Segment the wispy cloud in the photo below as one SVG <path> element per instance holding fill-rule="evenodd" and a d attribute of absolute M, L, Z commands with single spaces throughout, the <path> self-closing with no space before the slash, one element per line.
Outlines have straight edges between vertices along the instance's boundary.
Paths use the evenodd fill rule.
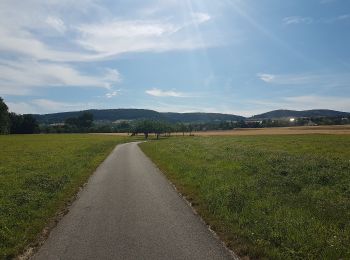
<path fill-rule="evenodd" d="M 105 96 L 107 98 L 111 98 L 117 96 L 119 93 L 119 91 L 111 91 L 113 92 L 106 93 Z"/>
<path fill-rule="evenodd" d="M 100 75 L 91 75 L 85 74 L 76 69 L 71 65 L 66 64 L 31 61 L 26 60 L 16 61 L 0 60 L 0 94 L 15 95 L 26 94 L 30 93 L 37 88 L 44 88 L 62 86 L 90 88 L 89 87 L 110 89 L 120 81 L 120 77 L 118 71 L 114 69 L 107 69 Z"/>
<path fill-rule="evenodd" d="M 46 23 L 51 27 L 57 31 L 61 33 L 64 33 L 66 30 L 67 29 L 64 23 L 60 18 L 51 16 L 48 16 L 46 19 Z"/>
<path fill-rule="evenodd" d="M 298 24 L 304 23 L 305 24 L 311 24 L 313 21 L 314 20 L 310 17 L 291 16 L 289 17 L 287 17 L 283 18 L 283 22 L 285 25 Z"/>
<path fill-rule="evenodd" d="M 190 23 L 172 23 L 166 20 L 113 20 L 101 23 L 91 24 L 84 24 L 77 26 L 80 37 L 75 41 L 85 49 L 99 54 L 104 57 L 108 57 L 130 52 L 146 52 L 144 51 L 158 52 L 174 50 L 183 50 L 201 48 L 210 46 L 211 42 L 204 42 L 200 41 L 194 37 L 190 37 L 183 33 L 182 29 L 196 25 L 202 24 L 210 19 L 210 15 L 203 13 L 195 13 L 193 19 Z"/>
<path fill-rule="evenodd" d="M 326 23 L 332 23 L 344 21 L 346 20 L 350 20 L 350 14 L 341 14 L 343 15 L 339 15 L 335 17 L 326 19 L 323 21 Z"/>
<path fill-rule="evenodd" d="M 258 73 L 257 76 L 263 81 L 268 83 L 276 81 L 275 80 L 276 76 L 272 74 L 262 73 Z"/>
<path fill-rule="evenodd" d="M 350 78 L 350 74 L 330 73 L 315 73 L 293 74 L 278 74 L 258 73 L 257 76 L 260 80 L 270 84 L 283 85 L 299 85 L 316 84 L 320 86 L 322 85 L 335 86 L 348 85 Z"/>
<path fill-rule="evenodd" d="M 144 91 L 149 95 L 157 97 L 189 97 L 189 95 L 185 94 L 186 93 L 178 92 L 173 90 L 167 91 L 162 90 L 160 89 L 154 88 L 152 89 Z"/>
<path fill-rule="evenodd" d="M 118 71 L 107 68 L 98 68 L 102 73 L 87 74 L 81 71 L 79 62 L 94 62 L 106 59 L 113 59 L 121 54 L 140 52 L 161 52 L 177 50 L 190 50 L 212 46 L 213 42 L 209 37 L 206 41 L 189 33 L 212 18 L 207 12 L 193 12 L 188 9 L 186 19 L 173 18 L 169 14 L 150 19 L 140 16 L 136 20 L 133 16 L 123 15 L 115 15 L 98 0 L 78 0 L 73 2 L 68 0 L 36 1 L 24 2 L 17 0 L 5 0 L 0 2 L 0 65 L 0 94 L 15 95 L 26 95 L 30 93 L 37 87 L 77 86 L 82 87 L 100 87 L 112 89 L 114 85 L 120 81 L 121 77 Z M 14 9 L 16 5 L 21 7 Z"/>
<path fill-rule="evenodd" d="M 298 108 L 307 109 L 315 109 L 319 108 L 322 109 L 322 108 L 339 110 L 346 111 L 350 111 L 350 98 L 346 97 L 325 96 L 309 95 L 304 95 L 306 96 L 302 96 L 286 97 L 285 100 L 291 105 L 289 106 Z"/>
<path fill-rule="evenodd" d="M 350 19 L 350 14 L 343 14 L 333 17 L 314 18 L 310 17 L 292 16 L 283 18 L 282 22 L 286 25 L 308 24 L 330 24 L 338 22 L 341 22 Z"/>
<path fill-rule="evenodd" d="M 29 114 L 27 113 L 35 114 L 39 114 L 57 112 L 74 111 L 95 108 L 99 105 L 95 103 L 83 103 L 77 102 L 73 103 L 65 102 L 61 102 L 48 99 L 34 99 L 32 100 L 23 102 L 6 102 L 8 106 L 10 111 L 22 114 Z"/>
<path fill-rule="evenodd" d="M 333 96 L 309 95 L 303 95 L 299 96 L 293 96 L 278 98 L 273 99 L 275 100 L 251 100 L 246 102 L 258 106 L 258 110 L 263 111 L 273 110 L 278 109 L 305 110 L 314 109 L 330 109 L 348 112 L 350 112 L 350 98 L 347 97 Z"/>
<path fill-rule="evenodd" d="M 200 24 L 208 21 L 212 18 L 211 17 L 208 13 L 197 12 L 193 12 L 195 13 L 192 13 L 193 20 L 196 24 Z"/>

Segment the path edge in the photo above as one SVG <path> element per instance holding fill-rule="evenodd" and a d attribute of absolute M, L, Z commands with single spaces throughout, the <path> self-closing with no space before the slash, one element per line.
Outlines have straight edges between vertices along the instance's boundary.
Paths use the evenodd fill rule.
<path fill-rule="evenodd" d="M 189 206 L 193 213 L 193 214 L 197 216 L 202 224 L 204 224 L 209 231 L 214 237 L 228 252 L 232 257 L 235 260 L 239 260 L 241 259 L 233 250 L 229 248 L 226 244 L 215 231 L 215 230 L 212 229 L 210 224 L 204 220 L 202 216 L 196 210 L 193 205 L 187 198 L 184 194 L 180 192 L 176 186 L 161 170 L 155 163 L 152 159 L 145 154 L 139 145 L 139 144 L 144 142 L 138 142 L 137 145 L 141 152 L 145 155 L 157 170 L 166 180 L 175 191 L 182 200 Z"/>

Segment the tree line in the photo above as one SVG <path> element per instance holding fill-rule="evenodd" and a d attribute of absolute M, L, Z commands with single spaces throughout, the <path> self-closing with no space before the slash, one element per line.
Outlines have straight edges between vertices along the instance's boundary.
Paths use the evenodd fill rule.
<path fill-rule="evenodd" d="M 5 103 L 1 97 L 0 98 L 0 134 L 27 134 L 38 133 L 39 131 L 39 126 L 36 120 L 33 116 L 28 114 L 24 115 L 17 114 L 12 112 L 11 113 L 8 111 L 8 107 Z"/>
<path fill-rule="evenodd" d="M 64 122 L 56 124 L 38 124 L 36 118 L 31 115 L 22 115 L 14 113 L 10 113 L 7 106 L 0 96 L 0 134 L 20 134 L 43 133 L 85 133 L 89 132 L 96 133 L 110 133 L 114 132 L 121 133 L 128 133 L 132 135 L 144 134 L 146 140 L 150 134 L 154 134 L 158 138 L 162 135 L 169 135 L 173 133 L 191 134 L 195 131 L 226 130 L 230 130 L 238 128 L 254 128 L 277 127 L 313 125 L 333 125 L 350 124 L 350 117 L 323 117 L 297 118 L 292 122 L 286 119 L 272 120 L 273 119 L 259 120 L 218 121 L 183 123 L 171 123 L 161 119 L 127 120 L 116 122 L 102 122 L 94 121 L 94 117 L 92 113 L 88 112 L 83 113 L 76 116 L 65 119 Z"/>

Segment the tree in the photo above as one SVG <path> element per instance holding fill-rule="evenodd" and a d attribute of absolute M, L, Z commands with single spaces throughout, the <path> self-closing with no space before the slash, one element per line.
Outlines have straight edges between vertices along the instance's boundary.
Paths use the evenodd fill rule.
<path fill-rule="evenodd" d="M 179 126 L 180 133 L 181 131 L 183 135 L 184 137 L 186 130 L 187 132 L 187 128 L 185 124 L 181 123 Z"/>
<path fill-rule="evenodd" d="M 193 132 L 194 126 L 191 124 L 189 124 L 188 127 L 189 134 L 191 137 L 192 134 L 192 130 Z"/>
<path fill-rule="evenodd" d="M 88 128 L 92 126 L 93 124 L 93 114 L 88 112 L 83 113 L 81 116 L 78 117 L 78 125 L 79 127 Z"/>
<path fill-rule="evenodd" d="M 148 120 L 143 120 L 138 123 L 136 128 L 138 133 L 143 133 L 145 137 L 145 139 L 148 139 L 149 133 L 155 132 L 154 131 L 154 125 L 152 121 Z"/>
<path fill-rule="evenodd" d="M 76 131 L 77 132 L 81 131 L 86 130 L 91 127 L 92 127 L 93 123 L 93 114 L 88 112 L 86 112 L 81 115 L 77 117 L 74 117 L 68 118 L 65 120 L 65 124 L 70 127 L 72 132 Z"/>
<path fill-rule="evenodd" d="M 0 98 L 0 134 L 8 134 L 9 132 L 9 117 L 8 108 L 7 106 L 1 97 Z"/>
<path fill-rule="evenodd" d="M 28 114 L 21 116 L 23 117 L 22 128 L 22 133 L 27 134 L 32 134 L 37 132 L 39 127 L 37 122 L 35 118 L 31 115 L 29 114 Z"/>
<path fill-rule="evenodd" d="M 18 115 L 14 113 L 10 113 L 9 115 L 10 121 L 10 133 L 13 134 L 32 134 L 38 132 L 39 129 L 38 124 L 36 120 L 33 116 L 28 114 L 24 115 Z"/>

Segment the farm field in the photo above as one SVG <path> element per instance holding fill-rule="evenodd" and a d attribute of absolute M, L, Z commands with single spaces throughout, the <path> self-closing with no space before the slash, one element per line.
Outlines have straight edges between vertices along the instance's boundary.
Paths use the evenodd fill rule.
<path fill-rule="evenodd" d="M 254 258 L 285 259 L 350 259 L 350 135 L 268 135 L 262 136 L 177 137 L 144 143 L 140 145 L 143 151 L 148 155 L 194 206 L 199 213 L 238 255 Z"/>
<path fill-rule="evenodd" d="M 323 134 L 350 135 L 350 125 L 332 125 L 328 126 L 305 126 L 283 127 L 261 128 L 243 128 L 231 130 L 216 131 L 212 131 L 194 132 L 193 135 L 206 136 L 238 136 L 261 135 L 294 135 L 299 134 L 297 135 L 304 134 Z"/>
<path fill-rule="evenodd" d="M 21 252 L 25 246 L 36 240 L 39 234 L 60 209 L 64 208 L 65 204 L 78 190 L 80 186 L 84 184 L 95 169 L 107 156 L 118 143 L 130 141 L 130 138 L 111 136 L 102 136 L 82 134 L 73 134 L 69 135 L 22 135 L 0 136 L 0 255 L 0 259 L 12 258 Z"/>
<path fill-rule="evenodd" d="M 350 125 L 329 125 L 327 126 L 305 126 L 283 127 L 259 128 L 239 128 L 232 130 L 216 130 L 192 132 L 193 135 L 198 136 L 240 136 L 263 135 L 292 135 L 319 134 L 342 135 L 350 135 Z M 129 135 L 126 133 L 94 133 L 94 135 L 108 135 L 125 136 Z M 184 134 L 180 132 L 173 133 L 170 135 L 181 136 Z M 188 131 L 185 135 L 189 135 Z"/>

